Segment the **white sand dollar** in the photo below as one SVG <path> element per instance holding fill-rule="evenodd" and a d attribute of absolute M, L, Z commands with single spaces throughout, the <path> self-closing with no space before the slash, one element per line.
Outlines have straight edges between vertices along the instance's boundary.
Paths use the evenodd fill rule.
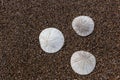
<path fill-rule="evenodd" d="M 73 54 L 71 58 L 71 66 L 74 72 L 75 72 L 81 75 L 86 75 L 90 73 L 94 70 L 96 64 L 96 60 L 94 56 L 90 53 L 85 51 L 77 51 L 74 53 Z"/>
<path fill-rule="evenodd" d="M 75 18 L 74 18 L 72 22 L 72 26 L 76 33 L 81 36 L 87 36 L 91 34 L 93 32 L 94 28 L 94 21 L 92 20 L 93 19 L 88 16 L 79 16 Z"/>
<path fill-rule="evenodd" d="M 40 43 L 41 47 L 45 52 L 50 53 L 54 53 L 60 50 L 64 44 L 64 37 L 62 33 L 62 32 L 55 28 L 48 28 L 46 29 L 45 29 L 40 33 L 39 38 Z"/>

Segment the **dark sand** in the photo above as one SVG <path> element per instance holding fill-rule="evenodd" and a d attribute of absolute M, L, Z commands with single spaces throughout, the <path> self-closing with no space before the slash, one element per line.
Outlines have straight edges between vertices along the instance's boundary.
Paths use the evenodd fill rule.
<path fill-rule="evenodd" d="M 0 56 L 0 80 L 120 80 L 120 0 L 0 0 Z M 44 29 L 49 27 L 53 27 L 57 28 L 63 32 L 65 39 L 65 44 L 61 50 L 55 54 L 48 54 L 41 50 L 41 48 L 39 44 L 39 39 L 38 41 L 39 33 Z M 70 59 L 72 54 L 78 50 L 83 50 L 91 52 L 96 58 L 97 62 L 96 67 L 92 73 L 86 76 L 82 76 L 75 73 L 73 71 L 70 65 Z M 72 28 L 71 23 L 74 17 L 79 16 L 80 15 L 86 15 L 92 17 L 95 22 L 95 29 L 93 33 L 87 37 L 82 37 L 78 36 Z"/>

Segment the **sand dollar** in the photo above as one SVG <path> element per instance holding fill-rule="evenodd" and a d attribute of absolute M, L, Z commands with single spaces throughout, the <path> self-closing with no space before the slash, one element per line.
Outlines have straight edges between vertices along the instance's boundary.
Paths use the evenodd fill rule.
<path fill-rule="evenodd" d="M 87 36 L 91 34 L 93 32 L 94 28 L 94 21 L 92 20 L 93 19 L 88 16 L 79 16 L 75 18 L 74 18 L 72 22 L 72 26 L 76 33 L 81 36 Z"/>
<path fill-rule="evenodd" d="M 90 53 L 85 51 L 77 51 L 74 53 L 73 54 L 71 58 L 71 66 L 74 72 L 75 72 L 81 75 L 86 75 L 90 73 L 94 70 L 96 64 L 96 60 L 94 56 Z"/>
<path fill-rule="evenodd" d="M 54 53 L 60 50 L 64 44 L 64 37 L 61 31 L 55 28 L 46 28 L 48 29 L 44 29 L 40 34 L 39 37 L 40 45 L 43 50 L 48 53 Z"/>

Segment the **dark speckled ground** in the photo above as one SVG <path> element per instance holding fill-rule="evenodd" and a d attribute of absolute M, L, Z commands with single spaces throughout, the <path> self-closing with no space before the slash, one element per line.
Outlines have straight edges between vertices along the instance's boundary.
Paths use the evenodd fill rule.
<path fill-rule="evenodd" d="M 120 80 L 120 0 L 0 0 L 0 80 Z M 41 50 L 39 43 L 38 36 L 39 38 L 39 33 L 44 29 L 49 27 L 53 27 L 57 28 L 63 32 L 64 34 L 65 40 L 65 44 L 61 50 L 56 54 L 47 54 Z M 89 51 L 96 57 L 97 63 L 95 70 L 90 74 L 86 76 L 81 76 L 73 72 L 70 65 L 70 58 L 73 53 L 74 52 L 78 50 L 84 50 Z M 95 30 L 90 36 L 86 37 L 82 37 L 78 36 L 72 28 L 71 23 L 74 17 L 78 16 L 81 15 L 86 15 L 92 17 L 95 22 Z"/>

